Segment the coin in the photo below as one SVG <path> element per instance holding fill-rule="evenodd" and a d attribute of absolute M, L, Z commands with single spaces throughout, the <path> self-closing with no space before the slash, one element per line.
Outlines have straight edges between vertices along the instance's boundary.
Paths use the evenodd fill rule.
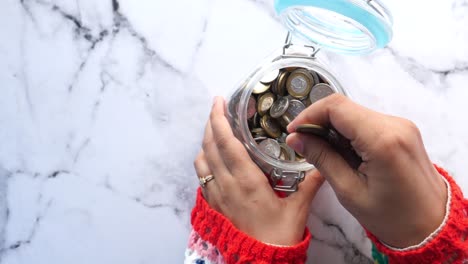
<path fill-rule="evenodd" d="M 313 72 L 312 70 L 308 72 L 312 75 L 314 82 L 314 84 L 316 84 L 320 83 L 320 78 L 318 74 L 314 71 Z"/>
<path fill-rule="evenodd" d="M 286 113 L 287 114 L 291 121 L 295 118 L 306 108 L 304 104 L 301 101 L 297 100 L 293 99 L 295 100 L 290 100 L 289 106 L 286 112 Z"/>
<path fill-rule="evenodd" d="M 265 136 L 267 135 L 265 130 L 262 128 L 255 128 L 251 130 L 251 134 L 252 133 L 254 138 L 257 137 L 261 136 Z"/>
<path fill-rule="evenodd" d="M 312 124 L 303 124 L 296 127 L 296 132 L 299 133 L 303 133 L 312 134 L 320 137 L 326 140 L 328 140 L 328 138 L 329 130 L 321 126 Z"/>
<path fill-rule="evenodd" d="M 332 89 L 330 85 L 323 83 L 319 83 L 313 87 L 310 93 L 309 97 L 312 104 L 336 92 Z"/>
<path fill-rule="evenodd" d="M 274 118 L 278 118 L 282 116 L 288 109 L 289 105 L 289 98 L 287 97 L 280 97 L 279 99 L 274 102 L 270 109 L 270 116 Z"/>
<path fill-rule="evenodd" d="M 264 84 L 260 82 L 258 82 L 255 86 L 252 92 L 254 94 L 259 94 L 263 93 L 269 89 L 270 88 L 270 84 Z"/>
<path fill-rule="evenodd" d="M 268 115 L 264 115 L 260 121 L 261 126 L 269 136 L 273 138 L 277 138 L 281 136 L 281 129 L 278 123 L 272 118 Z"/>
<path fill-rule="evenodd" d="M 277 139 L 279 143 L 285 143 L 286 141 L 287 135 L 289 134 L 283 133 L 282 133 L 280 137 Z"/>
<path fill-rule="evenodd" d="M 253 117 L 257 111 L 256 110 L 256 100 L 254 96 L 250 96 L 247 107 L 247 118 L 249 118 L 249 119 Z"/>
<path fill-rule="evenodd" d="M 318 125 L 310 124 L 299 125 L 296 129 L 296 132 L 301 133 L 306 133 L 314 135 L 319 137 L 327 141 L 347 162 L 353 169 L 357 169 L 362 162 L 362 158 L 358 155 L 352 146 L 349 140 L 340 134 L 333 128 L 325 128 Z"/>
<path fill-rule="evenodd" d="M 292 121 L 292 119 L 286 114 L 285 114 L 281 116 L 278 120 L 282 128 L 284 128 L 285 131 L 287 127 Z"/>
<path fill-rule="evenodd" d="M 285 158 L 284 159 L 284 160 L 295 161 L 296 159 L 296 155 L 295 151 L 291 148 L 285 143 L 280 143 L 281 152 L 282 152 Z"/>
<path fill-rule="evenodd" d="M 276 140 L 272 139 L 267 139 L 262 141 L 258 144 L 261 151 L 262 151 L 266 154 L 274 158 L 279 158 L 281 150 L 280 146 Z"/>
<path fill-rule="evenodd" d="M 252 128 L 256 128 L 260 127 L 260 121 L 261 117 L 258 113 L 257 111 L 252 118 L 251 120 Z"/>
<path fill-rule="evenodd" d="M 259 137 L 255 137 L 254 140 L 257 142 L 262 141 L 267 139 L 267 137 L 263 136 L 257 136 Z"/>
<path fill-rule="evenodd" d="M 304 104 L 304 105 L 306 108 L 310 106 L 312 104 L 310 100 L 310 97 L 309 96 L 304 99 L 300 101 Z"/>
<path fill-rule="evenodd" d="M 276 93 L 279 95 L 284 96 L 286 93 L 286 83 L 288 79 L 289 75 L 289 72 L 285 71 L 282 71 L 279 75 L 275 84 Z"/>
<path fill-rule="evenodd" d="M 263 76 L 260 82 L 264 84 L 269 84 L 276 80 L 279 74 L 279 70 L 274 70 L 270 72 Z"/>
<path fill-rule="evenodd" d="M 310 72 L 304 69 L 300 69 L 293 71 L 288 78 L 286 84 L 287 90 L 291 96 L 295 97 L 296 98 L 302 98 L 308 95 L 310 92 L 314 83 L 313 77 L 310 73 Z"/>
<path fill-rule="evenodd" d="M 257 112 L 262 116 L 266 114 L 269 111 L 275 100 L 275 95 L 272 93 L 269 92 L 264 94 L 258 99 L 257 110 Z"/>

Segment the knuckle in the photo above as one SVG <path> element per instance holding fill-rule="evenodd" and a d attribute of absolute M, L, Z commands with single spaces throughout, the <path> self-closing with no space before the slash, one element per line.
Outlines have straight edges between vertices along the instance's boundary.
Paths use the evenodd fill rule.
<path fill-rule="evenodd" d="M 215 138 L 215 142 L 218 147 L 218 148 L 223 149 L 229 149 L 229 147 L 231 143 L 231 138 L 227 136 L 221 135 L 219 135 L 219 136 Z"/>
<path fill-rule="evenodd" d="M 405 119 L 401 119 L 402 126 L 403 126 L 408 138 L 412 139 L 421 137 L 421 134 L 419 129 L 415 123 L 409 120 Z"/>
<path fill-rule="evenodd" d="M 389 121 L 393 121 L 394 125 L 388 129 L 382 135 L 379 140 L 381 150 L 386 151 L 393 154 L 398 153 L 402 150 L 406 151 L 411 150 L 416 142 L 421 139 L 421 135 L 419 130 L 415 123 L 409 120 L 401 118 L 397 118 Z"/>
<path fill-rule="evenodd" d="M 329 96 L 328 97 L 329 103 L 335 106 L 340 105 L 346 102 L 348 99 L 347 97 L 343 95 L 338 93 L 335 93 Z"/>
<path fill-rule="evenodd" d="M 215 144 L 215 143 L 212 138 L 207 138 L 205 137 L 202 142 L 202 146 L 203 150 L 207 150 L 208 149 L 214 144 Z"/>

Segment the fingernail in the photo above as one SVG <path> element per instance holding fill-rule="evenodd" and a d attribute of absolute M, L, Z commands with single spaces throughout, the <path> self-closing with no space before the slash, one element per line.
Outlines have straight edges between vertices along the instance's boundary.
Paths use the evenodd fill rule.
<path fill-rule="evenodd" d="M 294 132 L 294 128 L 290 123 L 286 128 L 286 130 L 290 133 Z"/>
<path fill-rule="evenodd" d="M 303 154 L 304 146 L 303 141 L 297 138 L 298 137 L 294 137 L 289 140 L 288 145 L 296 151 L 297 153 L 302 154 Z"/>

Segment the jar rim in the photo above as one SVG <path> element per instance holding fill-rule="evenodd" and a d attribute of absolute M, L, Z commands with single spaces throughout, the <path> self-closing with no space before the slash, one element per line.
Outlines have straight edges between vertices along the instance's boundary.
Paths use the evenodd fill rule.
<path fill-rule="evenodd" d="M 275 0 L 275 9 L 280 18 L 283 25 L 296 36 L 316 46 L 340 53 L 353 54 L 365 54 L 384 47 L 391 41 L 393 33 L 392 30 L 393 19 L 389 10 L 380 0 Z"/>

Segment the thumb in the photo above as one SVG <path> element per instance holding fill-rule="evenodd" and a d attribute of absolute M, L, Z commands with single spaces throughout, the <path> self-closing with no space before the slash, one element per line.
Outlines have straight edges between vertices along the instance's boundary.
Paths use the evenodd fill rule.
<path fill-rule="evenodd" d="M 311 203 L 311 202 L 324 182 L 324 178 L 322 177 L 320 173 L 316 168 L 312 170 L 307 172 L 303 181 L 299 184 L 298 191 L 294 193 L 286 198 L 294 201 L 293 202 L 300 208 L 305 207 L 307 211 Z"/>
<path fill-rule="evenodd" d="M 292 133 L 287 138 L 286 143 L 297 152 L 304 156 L 307 161 L 315 166 L 329 183 L 337 194 L 349 194 L 351 190 L 359 190 L 359 188 L 363 183 L 361 179 L 340 154 L 336 151 L 325 141 L 315 136 L 296 133 Z"/>

